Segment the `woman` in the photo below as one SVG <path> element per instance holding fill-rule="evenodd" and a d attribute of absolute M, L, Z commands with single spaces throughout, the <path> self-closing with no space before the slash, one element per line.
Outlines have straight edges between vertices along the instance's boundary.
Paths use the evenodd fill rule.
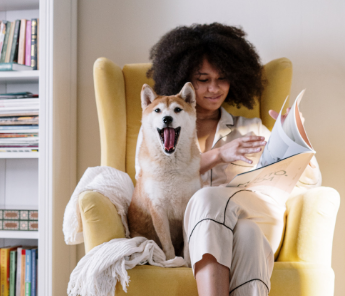
<path fill-rule="evenodd" d="M 189 237 L 189 246 L 192 267 L 197 283 L 199 295 L 268 295 L 275 254 L 280 244 L 284 225 L 285 201 L 248 190 L 234 191 L 234 189 L 221 186 L 240 171 L 251 169 L 256 163 L 270 133 L 258 118 L 249 119 L 242 117 L 235 117 L 225 111 L 221 106 L 224 101 L 237 107 L 244 106 L 252 110 L 255 103 L 254 97 L 260 97 L 263 90 L 263 83 L 261 79 L 262 66 L 253 46 L 244 38 L 245 33 L 239 28 L 214 23 L 209 25 L 194 25 L 190 27 L 179 27 L 169 32 L 152 48 L 150 57 L 154 64 L 147 74 L 155 80 L 155 91 L 160 95 L 172 95 L 178 93 L 186 81 L 191 81 L 196 91 L 197 111 L 197 132 L 198 142 L 201 153 L 201 174 L 204 187 L 191 198 L 185 213 L 185 229 Z M 321 182 L 321 176 L 315 157 L 300 179 L 300 184 L 310 184 L 305 187 L 318 186 Z M 278 114 L 270 110 L 270 115 L 276 119 Z"/>

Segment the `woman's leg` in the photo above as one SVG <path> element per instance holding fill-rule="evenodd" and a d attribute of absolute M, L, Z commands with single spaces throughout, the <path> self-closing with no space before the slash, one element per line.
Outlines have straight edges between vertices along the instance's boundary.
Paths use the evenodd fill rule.
<path fill-rule="evenodd" d="M 238 218 L 242 212 L 239 206 L 230 201 L 229 191 L 224 191 L 218 187 L 201 189 L 192 197 L 187 206 L 184 219 L 184 225 L 186 233 L 186 240 L 189 245 L 191 264 L 197 283 L 199 295 L 229 295 L 229 276 L 232 257 L 233 231 Z"/>
<path fill-rule="evenodd" d="M 198 261 L 195 265 L 195 276 L 197 284 L 198 294 L 200 296 L 229 296 L 229 291 L 230 275 L 229 268 L 225 266 L 218 263 L 214 256 L 210 254 L 204 254 L 202 260 Z"/>
<path fill-rule="evenodd" d="M 273 270 L 274 260 L 273 252 L 270 245 L 257 224 L 250 220 L 246 219 L 239 219 L 234 229 L 233 254 L 230 273 L 230 296 L 267 296 L 270 289 L 270 278 Z"/>

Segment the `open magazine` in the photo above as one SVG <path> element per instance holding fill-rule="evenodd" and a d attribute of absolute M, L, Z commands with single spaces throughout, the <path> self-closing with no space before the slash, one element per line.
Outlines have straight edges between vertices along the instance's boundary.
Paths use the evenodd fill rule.
<path fill-rule="evenodd" d="M 285 196 L 290 194 L 302 174 L 315 153 L 306 134 L 299 112 L 299 105 L 304 93 L 304 89 L 297 97 L 290 111 L 283 124 L 281 122 L 281 117 L 286 101 L 284 103 L 274 126 L 270 137 L 263 151 L 257 166 L 253 170 L 237 175 L 226 185 L 229 187 L 235 187 L 256 190 L 269 195 L 282 194 Z"/>

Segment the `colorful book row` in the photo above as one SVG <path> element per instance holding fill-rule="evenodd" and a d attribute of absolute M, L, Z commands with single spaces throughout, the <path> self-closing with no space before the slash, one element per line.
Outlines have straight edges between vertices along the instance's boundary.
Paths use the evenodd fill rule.
<path fill-rule="evenodd" d="M 15 246 L 16 247 L 9 247 L 1 248 L 1 256 L 0 260 L 1 272 L 0 277 L 1 289 L 0 296 L 37 296 L 37 277 L 38 255 L 38 251 L 37 247 L 27 248 Z"/>
<path fill-rule="evenodd" d="M 38 55 L 39 55 L 38 49 L 39 39 L 39 19 L 25 20 L 27 19 L 22 19 L 11 22 L 7 21 L 2 21 L 0 25 L 0 63 L 15 63 L 28 66 L 35 70 L 39 69 Z M 5 67 L 10 65 L 4 65 Z"/>

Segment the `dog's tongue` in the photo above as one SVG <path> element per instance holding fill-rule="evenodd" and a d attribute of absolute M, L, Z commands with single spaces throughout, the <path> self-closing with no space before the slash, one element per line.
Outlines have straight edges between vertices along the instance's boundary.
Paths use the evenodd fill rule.
<path fill-rule="evenodd" d="M 174 148 L 175 136 L 175 130 L 172 128 L 165 128 L 164 131 L 164 146 L 165 150 L 169 151 Z"/>

